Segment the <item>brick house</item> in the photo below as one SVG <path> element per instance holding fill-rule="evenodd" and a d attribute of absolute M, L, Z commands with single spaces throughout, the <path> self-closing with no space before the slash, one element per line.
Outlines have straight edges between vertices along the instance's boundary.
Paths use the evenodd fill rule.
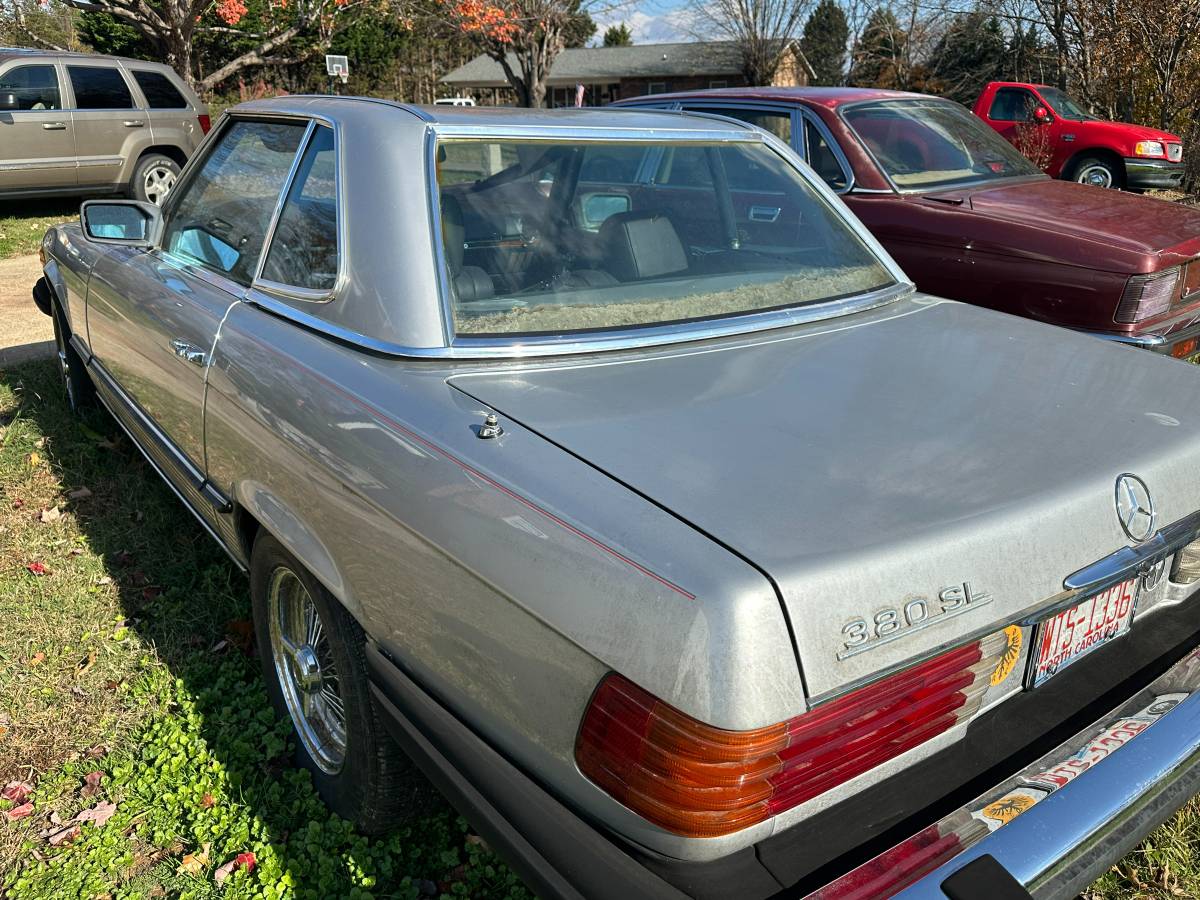
<path fill-rule="evenodd" d="M 574 105 L 577 85 L 585 85 L 585 105 L 598 106 L 620 99 L 649 94 L 708 88 L 745 86 L 748 82 L 742 73 L 742 56 L 737 43 L 729 41 L 649 44 L 618 47 L 570 48 L 563 50 L 553 63 L 547 83 L 546 104 L 553 107 Z M 499 63 L 482 54 L 439 80 L 450 96 L 469 96 L 482 105 L 511 105 L 516 101 Z M 774 81 L 774 86 L 804 86 L 813 72 L 798 46 L 792 42 Z M 514 70 L 518 69 L 515 59 L 511 63 Z"/>

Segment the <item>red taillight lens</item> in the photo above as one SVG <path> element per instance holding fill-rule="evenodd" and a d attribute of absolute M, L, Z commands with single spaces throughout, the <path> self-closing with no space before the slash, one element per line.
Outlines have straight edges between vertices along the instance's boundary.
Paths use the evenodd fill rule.
<path fill-rule="evenodd" d="M 621 803 L 668 831 L 690 837 L 715 837 L 748 827 L 815 797 L 936 736 L 977 711 L 1007 642 L 1003 632 L 948 652 L 787 721 L 751 731 L 731 731 L 710 727 L 662 702 L 618 674 L 610 674 L 599 686 L 585 715 L 576 746 L 576 759 L 581 771 Z"/>
<path fill-rule="evenodd" d="M 988 833 L 987 826 L 964 813 L 956 813 L 895 846 L 810 895 L 807 900 L 884 900 L 914 883 L 976 842 Z"/>
<path fill-rule="evenodd" d="M 210 130 L 211 126 L 211 120 L 209 114 L 200 114 L 197 118 L 203 134 L 207 134 Z"/>
<path fill-rule="evenodd" d="M 1133 276 L 1128 280 L 1115 315 L 1115 321 L 1119 323 L 1136 323 L 1167 311 L 1179 296 L 1180 269 L 1176 266 L 1154 274 Z"/>

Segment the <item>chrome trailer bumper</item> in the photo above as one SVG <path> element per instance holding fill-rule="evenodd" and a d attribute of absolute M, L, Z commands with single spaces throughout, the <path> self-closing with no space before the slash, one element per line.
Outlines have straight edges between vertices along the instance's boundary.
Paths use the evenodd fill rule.
<path fill-rule="evenodd" d="M 895 895 L 898 900 L 946 900 L 945 880 L 981 857 L 990 856 L 1039 900 L 1075 897 L 1200 790 L 1200 649 L 1192 651 L 1139 694 L 1005 782 L 939 822 L 960 822 L 988 803 L 1030 783 L 1030 775 L 1044 771 L 1088 746 L 1108 724 L 1126 719 L 1159 695 L 1189 693 L 1173 709 L 1155 720 L 1150 727 L 1035 804 Z"/>

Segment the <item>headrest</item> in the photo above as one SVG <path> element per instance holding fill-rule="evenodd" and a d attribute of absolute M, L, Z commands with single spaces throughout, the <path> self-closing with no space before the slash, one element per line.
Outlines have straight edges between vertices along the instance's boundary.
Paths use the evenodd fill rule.
<path fill-rule="evenodd" d="M 623 282 L 659 277 L 688 269 L 687 255 L 675 229 L 668 218 L 660 214 L 640 212 L 621 212 L 606 219 L 600 230 L 600 239 L 605 255 L 605 268 Z"/>
<path fill-rule="evenodd" d="M 461 205 L 457 197 L 443 192 L 440 196 L 442 232 L 444 249 L 449 270 L 452 275 L 457 274 L 462 269 L 464 254 L 465 227 Z"/>

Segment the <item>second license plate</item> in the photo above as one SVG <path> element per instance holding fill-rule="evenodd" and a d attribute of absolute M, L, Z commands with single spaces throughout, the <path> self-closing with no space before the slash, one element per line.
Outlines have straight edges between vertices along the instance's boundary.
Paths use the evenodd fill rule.
<path fill-rule="evenodd" d="M 1036 687 L 1089 652 L 1127 632 L 1131 626 L 1140 578 L 1135 578 L 1114 586 L 1039 624 L 1034 643 L 1036 653 L 1031 664 L 1029 687 Z"/>

